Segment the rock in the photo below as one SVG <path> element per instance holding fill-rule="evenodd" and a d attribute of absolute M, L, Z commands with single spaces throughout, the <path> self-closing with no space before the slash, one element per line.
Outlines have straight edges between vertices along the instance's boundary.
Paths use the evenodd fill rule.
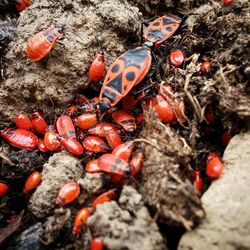
<path fill-rule="evenodd" d="M 236 135 L 230 142 L 224 153 L 223 159 L 225 167 L 224 172 L 220 179 L 214 181 L 206 193 L 203 195 L 202 200 L 207 216 L 206 220 L 195 230 L 184 235 L 179 246 L 179 250 L 190 250 L 211 249 L 215 250 L 224 249 L 230 250 L 239 249 L 250 249 L 250 208 L 250 184 L 249 166 L 250 158 L 250 131 L 246 132 L 248 133 Z"/>
<path fill-rule="evenodd" d="M 70 181 L 77 181 L 80 177 L 82 173 L 82 170 L 78 163 L 78 160 L 67 153 L 61 152 L 62 153 L 57 153 L 50 157 L 48 162 L 44 165 L 42 173 L 42 181 L 32 196 L 30 200 L 30 204 L 29 208 L 34 215 L 39 218 L 43 218 L 50 214 L 56 206 L 55 199 L 61 187 L 66 183 Z"/>
<path fill-rule="evenodd" d="M 125 44 L 129 37 L 134 36 L 139 30 L 140 22 L 140 16 L 139 9 L 130 5 L 128 1 L 122 0 L 94 0 L 82 1 L 78 0 L 74 1 L 65 0 L 57 2 L 50 0 L 42 0 L 40 1 L 34 1 L 30 7 L 23 11 L 18 21 L 17 34 L 13 42 L 9 44 L 9 50 L 6 56 L 6 67 L 3 73 L 5 80 L 0 79 L 1 83 L 0 90 L 0 117 L 5 120 L 9 120 L 18 112 L 22 110 L 28 112 L 35 108 L 40 108 L 48 113 L 66 106 L 80 90 L 89 85 L 88 76 L 88 70 L 91 63 L 98 51 L 101 43 L 106 56 L 107 65 L 110 65 L 116 57 L 125 51 Z M 60 40 L 61 44 L 57 43 L 48 56 L 39 62 L 32 62 L 27 56 L 24 48 L 27 39 L 36 33 L 46 29 L 52 25 L 64 28 L 64 34 Z M 96 88 L 101 87 L 97 83 Z"/>
<path fill-rule="evenodd" d="M 143 204 L 142 196 L 131 186 L 124 186 L 119 202 L 120 206 L 114 201 L 105 203 L 97 206 L 96 212 L 88 219 L 87 223 L 91 230 L 93 235 L 101 236 L 107 249 L 114 249 L 119 250 L 123 249 L 132 250 L 139 250 L 143 249 L 152 250 L 161 250 L 166 249 L 164 242 L 157 225 L 150 215 L 147 209 Z"/>

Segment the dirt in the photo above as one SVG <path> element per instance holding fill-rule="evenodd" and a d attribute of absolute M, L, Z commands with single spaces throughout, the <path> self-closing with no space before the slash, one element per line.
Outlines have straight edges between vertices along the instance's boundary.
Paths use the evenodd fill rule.
<path fill-rule="evenodd" d="M 49 160 L 43 167 L 42 175 L 43 180 L 34 193 L 31 198 L 29 208 L 34 215 L 39 218 L 44 218 L 48 215 L 52 213 L 53 209 L 56 207 L 55 200 L 60 189 L 64 184 L 70 181 L 77 181 L 80 177 L 82 173 L 82 170 L 77 159 L 67 153 L 63 152 L 61 153 L 57 153 L 52 156 Z"/>
<path fill-rule="evenodd" d="M 23 110 L 30 111 L 33 109 L 41 109 L 49 113 L 57 111 L 71 103 L 76 95 L 78 93 L 90 84 L 88 78 L 88 70 L 91 62 L 99 50 L 101 45 L 107 55 L 107 66 L 120 54 L 125 51 L 127 39 L 139 31 L 140 21 L 140 16 L 139 9 L 130 5 L 127 1 L 112 1 L 108 0 L 104 1 L 61 1 L 57 4 L 53 1 L 43 0 L 41 1 L 36 1 L 26 10 L 22 14 L 18 19 L 17 34 L 12 43 L 9 44 L 9 48 L 4 61 L 3 74 L 1 78 L 0 105 L 0 119 L 11 121 L 16 113 Z M 36 33 L 51 26 L 64 27 L 64 34 L 60 40 L 61 44 L 57 44 L 53 50 L 47 58 L 41 62 L 34 63 L 28 59 L 24 49 L 27 39 Z"/>
<path fill-rule="evenodd" d="M 160 233 L 157 225 L 151 217 L 147 209 L 143 204 L 142 196 L 131 186 L 125 186 L 122 191 L 118 204 L 114 201 L 97 206 L 96 212 L 88 220 L 88 225 L 94 235 L 102 236 L 105 246 L 109 249 L 136 249 L 161 250 L 166 249 L 163 238 Z"/>
<path fill-rule="evenodd" d="M 145 118 L 145 126 L 141 134 L 142 146 L 147 157 L 144 162 L 142 172 L 143 194 L 148 204 L 154 212 L 155 216 L 160 223 L 176 226 L 183 226 L 188 230 L 189 230 L 199 223 L 202 218 L 204 218 L 205 214 L 198 194 L 191 183 L 192 169 L 190 165 L 190 159 L 193 157 L 191 148 L 187 144 L 185 140 L 168 126 L 166 126 L 159 121 L 153 114 L 148 114 Z M 153 119 L 155 123 L 151 123 Z M 150 133 L 150 138 L 147 137 Z"/>
<path fill-rule="evenodd" d="M 249 2 L 244 0 L 236 1 L 230 6 L 222 6 L 220 1 L 168 0 L 138 0 L 128 1 L 96 0 L 80 1 L 64 0 L 56 3 L 51 0 L 33 1 L 32 5 L 19 15 L 8 0 L 0 1 L 0 9 L 9 15 L 0 15 L 0 45 L 1 59 L 0 96 L 0 128 L 14 126 L 12 121 L 15 114 L 21 111 L 29 113 L 34 109 L 41 109 L 49 123 L 68 106 L 72 104 L 77 94 L 84 93 L 90 96 L 97 96 L 102 85 L 88 81 L 88 71 L 90 64 L 101 47 L 104 49 L 107 67 L 123 52 L 140 45 L 140 30 L 142 21 L 159 15 L 174 14 L 182 17 L 184 21 L 182 31 L 165 43 L 166 50 L 162 52 L 156 51 L 155 56 L 162 63 L 158 72 L 156 66 L 152 64 L 152 69 L 153 93 L 161 91 L 161 81 L 171 84 L 176 100 L 184 102 L 187 122 L 168 125 L 162 123 L 154 112 L 146 112 L 143 101 L 144 120 L 136 135 L 137 147 L 142 149 L 145 157 L 141 171 L 135 180 L 130 180 L 123 187 L 110 184 L 110 179 L 105 174 L 85 174 L 83 161 L 65 152 L 43 154 L 37 150 L 31 151 L 15 149 L 0 139 L 3 146 L 1 151 L 0 180 L 9 184 L 10 192 L 0 200 L 0 232 L 8 231 L 3 245 L 4 249 L 88 249 L 92 237 L 101 236 L 106 249 L 177 249 L 182 234 L 199 236 L 195 229 L 205 226 L 208 219 L 218 209 L 216 205 L 212 214 L 205 197 L 210 191 L 211 179 L 206 176 L 205 172 L 207 152 L 216 151 L 222 156 L 226 146 L 223 141 L 222 135 L 225 131 L 235 135 L 247 129 L 250 115 L 249 63 L 250 49 L 250 33 Z M 65 28 L 60 40 L 46 58 L 38 62 L 32 62 L 25 53 L 24 45 L 28 38 L 52 25 Z M 90 207 L 93 200 L 101 193 L 115 187 L 118 192 L 118 200 L 98 205 L 80 234 L 73 238 L 71 231 L 74 219 L 78 210 L 83 207 Z M 64 208 L 58 208 L 54 201 L 62 185 L 73 180 L 81 186 L 81 194 L 73 203 Z M 21 194 L 26 177 L 34 170 L 40 171 L 43 177 L 42 181 L 35 191 L 27 195 Z M 182 49 L 186 57 L 183 67 L 177 68 L 169 63 L 168 50 L 172 45 L 176 48 Z M 201 171 L 204 185 L 201 195 L 197 192 L 192 183 L 193 169 Z M 207 106 L 213 107 L 216 120 L 211 124 L 204 119 L 204 113 Z M 200 70 L 201 63 L 206 60 L 212 64 L 211 73 L 203 74 Z M 12 216 L 22 214 L 20 224 L 8 229 Z M 227 203 L 227 191 L 221 193 L 223 203 L 222 208 Z M 235 243 L 225 237 L 221 236 L 229 247 L 234 247 Z M 230 179 L 230 183 L 222 182 L 221 190 L 235 183 Z M 237 219 L 233 217 L 227 221 L 229 227 Z M 193 240 L 188 240 L 187 247 L 194 246 Z M 232 152 L 232 157 L 241 158 L 238 153 Z M 242 246 L 249 247 L 248 242 L 243 239 Z M 150 84 L 147 77 L 142 86 Z M 246 138 L 239 138 L 238 145 L 242 143 Z M 208 242 L 206 247 L 210 249 L 213 243 Z M 240 191 L 244 184 L 238 181 Z M 210 196 L 214 197 L 212 183 Z M 218 221 L 215 215 L 212 221 Z"/>

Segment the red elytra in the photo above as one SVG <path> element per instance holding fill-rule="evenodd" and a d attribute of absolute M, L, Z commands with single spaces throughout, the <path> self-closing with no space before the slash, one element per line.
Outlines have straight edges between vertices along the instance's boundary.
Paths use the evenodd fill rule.
<path fill-rule="evenodd" d="M 204 117 L 208 123 L 213 124 L 215 121 L 215 115 L 213 107 L 210 105 L 208 105 L 205 110 L 204 115 Z"/>
<path fill-rule="evenodd" d="M 61 188 L 56 199 L 56 204 L 57 204 L 62 207 L 69 203 L 70 203 L 76 199 L 79 195 L 80 193 L 80 189 L 79 185 L 75 182 L 68 182 Z"/>
<path fill-rule="evenodd" d="M 37 172 L 34 172 L 28 177 L 26 181 L 23 189 L 23 193 L 26 193 L 36 188 L 40 183 L 42 179 L 42 177 L 41 173 L 40 173 L 36 171 Z"/>
<path fill-rule="evenodd" d="M 0 197 L 5 196 L 9 189 L 7 185 L 8 184 L 6 184 L 2 182 L 0 182 Z"/>
<path fill-rule="evenodd" d="M 110 131 L 116 131 L 116 129 L 114 125 L 110 123 L 98 123 L 98 124 L 88 130 L 89 134 L 95 135 L 103 137 L 107 136 Z"/>
<path fill-rule="evenodd" d="M 100 238 L 98 237 L 94 237 L 96 238 L 93 238 L 90 244 L 90 250 L 103 250 L 104 248 L 103 240 Z"/>
<path fill-rule="evenodd" d="M 142 152 L 136 152 L 134 156 L 132 158 L 129 164 L 130 166 L 131 175 L 134 176 L 138 175 L 137 174 L 140 170 L 141 169 L 144 158 L 144 156 Z"/>
<path fill-rule="evenodd" d="M 171 106 L 165 98 L 160 94 L 159 94 L 155 96 L 157 97 L 152 97 L 151 99 L 146 102 L 150 104 L 148 105 L 150 108 L 154 108 L 158 115 L 158 116 L 162 122 L 170 123 L 174 123 L 176 121 L 176 117 L 173 110 Z"/>
<path fill-rule="evenodd" d="M 71 106 L 65 109 L 66 110 L 62 113 L 66 115 L 67 115 L 71 118 L 75 117 L 77 110 L 78 112 L 79 107 L 75 105 L 74 105 L 72 106 Z"/>
<path fill-rule="evenodd" d="M 50 125 L 47 130 L 47 131 L 44 136 L 44 143 L 46 148 L 51 151 L 57 151 L 61 149 L 61 144 L 58 138 L 59 137 L 58 133 L 56 133 L 53 125 Z"/>
<path fill-rule="evenodd" d="M 140 125 L 143 123 L 144 117 L 143 113 L 140 113 L 136 118 L 137 123 Z"/>
<path fill-rule="evenodd" d="M 203 188 L 203 181 L 200 174 L 200 171 L 196 170 L 194 172 L 193 180 L 193 184 L 196 190 L 200 193 L 202 192 Z"/>
<path fill-rule="evenodd" d="M 60 30 L 53 26 L 43 31 L 41 31 L 36 34 L 30 38 L 28 40 L 25 47 L 28 57 L 33 61 L 38 61 L 45 57 L 53 48 L 62 34 Z"/>
<path fill-rule="evenodd" d="M 49 150 L 45 145 L 44 140 L 39 140 L 37 145 L 39 150 L 44 153 L 45 153 Z"/>
<path fill-rule="evenodd" d="M 11 145 L 21 149 L 28 149 L 32 150 L 35 149 L 38 143 L 38 139 L 36 135 L 33 133 L 27 130 L 22 129 L 18 129 L 6 128 L 1 133 L 1 134 Z"/>
<path fill-rule="evenodd" d="M 205 74 L 211 72 L 211 66 L 210 62 L 206 61 L 204 61 L 201 65 L 201 72 Z"/>
<path fill-rule="evenodd" d="M 75 139 L 71 138 L 58 137 L 60 138 L 58 138 L 61 144 L 66 150 L 75 155 L 79 156 L 83 154 L 84 152 L 83 146 Z"/>
<path fill-rule="evenodd" d="M 223 4 L 226 6 L 231 4 L 235 1 L 233 0 L 223 0 Z"/>
<path fill-rule="evenodd" d="M 87 208 L 84 208 L 80 209 L 77 213 L 74 221 L 74 225 L 72 231 L 73 235 L 75 235 L 79 233 L 81 231 L 85 224 L 88 218 L 91 214 L 91 211 Z"/>
<path fill-rule="evenodd" d="M 85 113 L 87 114 L 83 114 L 77 117 L 77 126 L 80 128 L 86 130 L 84 129 L 89 129 L 95 126 L 98 122 L 96 113 L 91 114 Z"/>
<path fill-rule="evenodd" d="M 76 137 L 75 128 L 72 120 L 69 115 L 63 115 L 57 119 L 56 126 L 58 133 L 60 136 L 70 138 L 76 139 Z"/>
<path fill-rule="evenodd" d="M 101 156 L 98 161 L 98 166 L 102 172 L 119 175 L 120 176 L 125 176 L 129 174 L 130 174 L 130 168 L 128 163 L 122 159 L 112 154 L 105 154 Z"/>
<path fill-rule="evenodd" d="M 207 164 L 209 160 L 210 162 L 211 159 L 219 157 L 219 155 L 215 152 L 210 152 L 207 157 Z"/>
<path fill-rule="evenodd" d="M 44 118 L 43 117 L 40 112 L 35 112 L 31 113 L 31 118 L 32 124 L 37 133 L 42 134 L 44 134 L 45 133 L 48 126 Z"/>
<path fill-rule="evenodd" d="M 122 144 L 122 140 L 119 134 L 115 129 L 114 131 L 112 131 L 108 132 L 106 136 L 106 140 L 108 141 L 109 146 L 113 149 Z"/>
<path fill-rule="evenodd" d="M 184 55 L 182 51 L 177 49 L 175 50 L 173 50 L 170 54 L 170 60 L 173 65 L 177 67 L 178 67 L 182 65 L 184 61 Z"/>
<path fill-rule="evenodd" d="M 112 154 L 113 154 L 119 158 L 125 160 L 125 161 L 129 161 L 129 159 L 134 149 L 135 145 L 133 141 L 128 141 L 124 143 L 119 145 L 113 149 Z"/>
<path fill-rule="evenodd" d="M 31 121 L 28 115 L 22 114 L 17 114 L 15 117 L 15 123 L 17 127 L 22 129 L 29 130 L 33 128 L 33 126 Z"/>
<path fill-rule="evenodd" d="M 232 138 L 232 134 L 228 131 L 224 131 L 222 137 L 222 143 L 224 146 L 228 145 L 228 144 Z"/>
<path fill-rule="evenodd" d="M 106 202 L 109 202 L 115 199 L 116 199 L 117 195 L 115 189 L 111 189 L 106 192 L 102 194 L 95 199 L 92 204 L 92 207 L 96 210 L 97 205 L 102 204 Z"/>
<path fill-rule="evenodd" d="M 112 113 L 112 117 L 115 122 L 119 125 L 122 126 L 125 131 L 129 132 L 133 132 L 135 131 L 137 126 L 136 127 L 136 122 L 135 117 L 130 114 L 127 112 L 123 110 L 117 110 Z"/>
<path fill-rule="evenodd" d="M 122 100 L 122 106 L 124 110 L 129 110 L 133 108 L 137 104 L 139 100 L 137 99 L 135 99 L 134 95 L 129 95 L 125 96 Z"/>
<path fill-rule="evenodd" d="M 87 172 L 92 173 L 97 173 L 101 172 L 101 170 L 98 165 L 98 159 L 94 159 L 90 161 L 86 164 L 85 169 Z"/>
<path fill-rule="evenodd" d="M 31 1 L 25 0 L 18 0 L 16 5 L 16 9 L 20 12 L 21 12 L 31 5 Z"/>
<path fill-rule="evenodd" d="M 104 74 L 105 68 L 105 61 L 104 54 L 103 50 L 100 50 L 100 51 L 97 55 L 93 62 L 92 62 L 91 66 L 89 70 L 89 79 L 93 81 L 100 81 Z"/>
<path fill-rule="evenodd" d="M 215 157 L 213 158 L 209 160 L 208 160 L 206 168 L 206 172 L 207 176 L 211 177 L 212 178 L 219 178 L 221 175 L 223 171 L 223 164 L 220 158 L 219 157 Z"/>
<path fill-rule="evenodd" d="M 108 146 L 105 142 L 104 140 L 97 136 L 90 135 L 85 138 L 82 143 L 85 149 L 89 151 L 98 153 L 101 152 L 107 152 L 109 151 L 109 147 Z"/>

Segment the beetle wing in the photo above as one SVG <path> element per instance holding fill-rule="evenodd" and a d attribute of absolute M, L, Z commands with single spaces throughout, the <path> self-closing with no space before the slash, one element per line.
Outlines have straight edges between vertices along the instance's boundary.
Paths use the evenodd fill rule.
<path fill-rule="evenodd" d="M 155 43 L 160 44 L 163 42 L 173 34 L 178 28 L 180 26 L 181 20 L 179 17 L 171 15 L 172 16 L 168 16 L 166 15 L 159 18 L 158 18 L 152 22 L 150 24 L 144 31 L 144 39 L 151 42 Z"/>
<path fill-rule="evenodd" d="M 112 154 L 105 154 L 101 156 L 98 161 L 98 167 L 99 167 L 101 171 L 108 173 L 115 174 L 122 176 L 123 176 L 130 171 L 130 168 L 127 162 L 123 160 Z"/>
<path fill-rule="evenodd" d="M 104 80 L 103 86 L 100 93 L 100 98 L 106 98 L 110 100 L 112 106 L 116 105 L 122 97 L 126 96 L 129 91 L 144 78 L 148 71 L 151 65 L 152 56 L 150 50 L 146 48 L 142 47 L 135 48 L 137 49 L 130 50 L 126 52 L 116 59 L 117 60 L 113 63 L 108 71 Z"/>

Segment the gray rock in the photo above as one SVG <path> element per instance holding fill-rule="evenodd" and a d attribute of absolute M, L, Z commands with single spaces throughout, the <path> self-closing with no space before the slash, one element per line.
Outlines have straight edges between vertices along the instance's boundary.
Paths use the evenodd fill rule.
<path fill-rule="evenodd" d="M 247 133 L 238 135 L 233 138 L 225 151 L 223 159 L 225 168 L 223 174 L 220 179 L 214 181 L 208 190 L 204 195 L 202 199 L 207 216 L 206 220 L 195 230 L 184 235 L 179 246 L 179 250 L 189 249 L 196 250 L 205 249 L 216 250 L 227 249 L 225 250 L 242 249 L 250 249 L 250 194 L 250 176 L 249 172 L 250 152 L 250 131 Z"/>

